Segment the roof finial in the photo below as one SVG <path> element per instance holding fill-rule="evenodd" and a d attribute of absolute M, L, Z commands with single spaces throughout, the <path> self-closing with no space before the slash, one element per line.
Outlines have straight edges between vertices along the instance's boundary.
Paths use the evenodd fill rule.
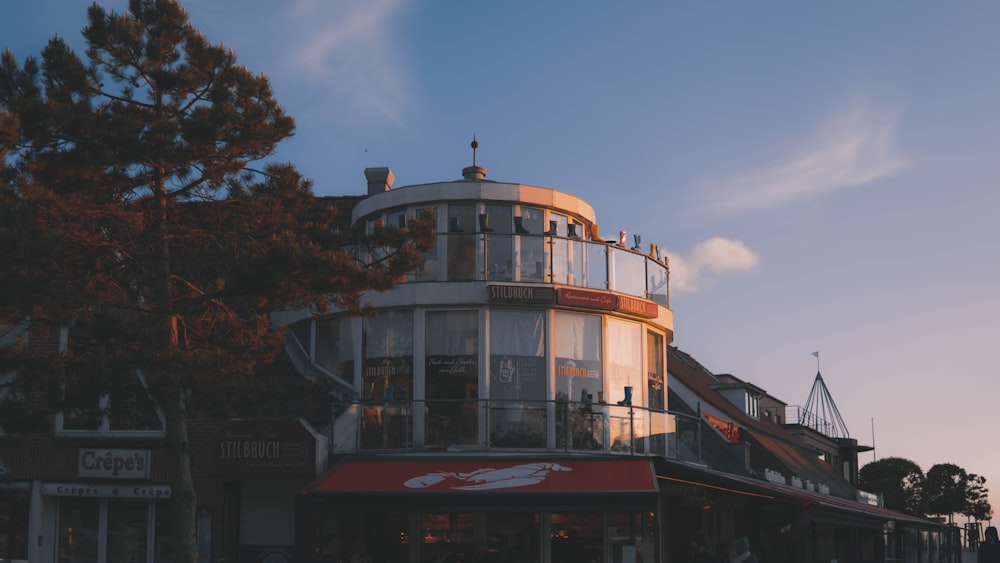
<path fill-rule="evenodd" d="M 485 168 L 479 167 L 477 164 L 477 151 L 479 144 L 476 137 L 476 134 L 474 133 L 473 139 L 470 145 L 473 150 L 473 161 L 472 165 L 463 169 L 463 178 L 467 180 L 479 181 L 483 180 L 486 174 Z"/>

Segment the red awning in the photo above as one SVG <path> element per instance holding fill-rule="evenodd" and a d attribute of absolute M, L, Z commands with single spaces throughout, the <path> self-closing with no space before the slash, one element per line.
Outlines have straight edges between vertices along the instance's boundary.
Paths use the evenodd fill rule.
<path fill-rule="evenodd" d="M 447 493 L 452 494 L 569 493 L 653 493 L 657 491 L 654 471 L 648 459 L 527 460 L 523 459 L 480 459 L 402 460 L 397 458 L 392 460 L 350 459 L 333 468 L 303 491 L 309 493 Z"/>

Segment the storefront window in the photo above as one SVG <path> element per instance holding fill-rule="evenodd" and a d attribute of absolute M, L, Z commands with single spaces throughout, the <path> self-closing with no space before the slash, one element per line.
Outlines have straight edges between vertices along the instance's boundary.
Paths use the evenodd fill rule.
<path fill-rule="evenodd" d="M 665 369 L 664 362 L 664 353 L 663 336 L 651 331 L 647 331 L 647 359 L 648 405 L 650 409 L 664 410 L 664 394 L 665 390 L 664 373 Z"/>
<path fill-rule="evenodd" d="M 664 337 L 660 334 L 647 330 L 646 352 L 647 376 L 647 404 L 650 410 L 649 414 L 650 424 L 649 429 L 650 451 L 662 455 L 666 453 L 666 440 L 669 429 L 670 418 L 665 411 L 665 360 Z"/>
<path fill-rule="evenodd" d="M 477 545 L 475 533 L 475 513 L 442 513 L 440 514 L 420 514 L 420 530 L 422 535 L 420 543 L 419 561 L 423 563 L 436 563 L 444 561 L 483 561 L 482 545 Z"/>
<path fill-rule="evenodd" d="M 324 319 L 316 322 L 316 342 L 315 363 L 337 377 L 350 384 L 354 384 L 353 334 L 351 326 L 351 318 L 345 315 L 339 317 Z"/>
<path fill-rule="evenodd" d="M 96 499 L 80 499 L 67 497 L 60 499 L 59 508 L 59 538 L 58 551 L 60 561 L 96 561 L 98 552 L 99 505 L 100 501 Z"/>
<path fill-rule="evenodd" d="M 27 560 L 28 536 L 29 504 L 29 495 L 23 492 L 7 493 L 0 492 L 0 560 Z"/>
<path fill-rule="evenodd" d="M 651 563 L 657 561 L 655 550 L 655 535 L 656 527 L 652 512 L 629 512 L 625 513 L 611 513 L 610 521 L 611 563 Z"/>
<path fill-rule="evenodd" d="M 494 309 L 490 313 L 490 445 L 500 447 L 521 447 L 540 448 L 545 446 L 546 377 L 544 344 L 545 326 L 543 313 L 537 311 Z"/>
<path fill-rule="evenodd" d="M 478 311 L 432 311 L 426 313 L 426 361 L 425 365 L 427 444 L 434 446 L 446 446 L 454 444 L 476 444 L 478 439 Z"/>
<path fill-rule="evenodd" d="M 609 425 L 611 449 L 627 452 L 640 447 L 639 441 L 632 442 L 634 438 L 645 434 L 645 420 L 648 411 L 630 409 L 630 406 L 640 407 L 644 405 L 642 397 L 645 385 L 642 369 L 642 328 L 640 324 L 608 318 L 608 384 L 610 400 L 612 404 Z"/>
<path fill-rule="evenodd" d="M 557 447 L 573 449 L 602 449 L 604 442 L 604 390 L 602 366 L 602 339 L 601 316 L 585 315 L 556 312 L 554 329 L 556 382 L 556 431 Z"/>
<path fill-rule="evenodd" d="M 485 520 L 487 561 L 522 563 L 537 563 L 541 561 L 541 553 L 540 549 L 541 531 L 540 521 L 538 513 L 518 512 L 487 512 L 482 515 Z"/>
<path fill-rule="evenodd" d="M 413 327 L 412 310 L 379 312 L 363 320 L 363 334 L 362 398 L 365 403 L 362 430 L 363 444 L 367 447 L 401 447 L 411 441 L 412 429 L 413 367 Z"/>
<path fill-rule="evenodd" d="M 604 534 L 602 513 L 571 513 L 567 514 L 553 513 L 551 517 L 551 527 L 550 546 L 552 563 L 577 563 L 583 561 L 591 563 L 602 563 L 604 559 Z"/>
<path fill-rule="evenodd" d="M 107 559 L 108 563 L 123 563 L 142 562 L 147 560 L 149 521 L 149 501 L 130 499 L 108 499 L 108 532 Z"/>

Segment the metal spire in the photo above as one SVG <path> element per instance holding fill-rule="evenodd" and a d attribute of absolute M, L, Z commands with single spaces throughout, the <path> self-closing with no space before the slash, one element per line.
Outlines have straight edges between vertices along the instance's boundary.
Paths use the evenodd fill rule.
<path fill-rule="evenodd" d="M 803 424 L 831 438 L 849 438 L 849 432 L 843 419 L 819 371 L 819 351 L 813 353 L 817 360 L 817 374 L 803 410 Z"/>

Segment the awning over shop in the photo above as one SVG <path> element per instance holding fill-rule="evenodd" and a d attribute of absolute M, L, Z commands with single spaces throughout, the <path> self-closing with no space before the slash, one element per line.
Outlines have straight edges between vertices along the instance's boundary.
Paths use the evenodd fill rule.
<path fill-rule="evenodd" d="M 489 458 L 469 459 L 443 458 L 439 459 L 353 459 L 344 460 L 301 492 L 315 500 L 332 497 L 344 499 L 362 497 L 375 503 L 389 498 L 398 503 L 425 503 L 437 501 L 461 501 L 468 508 L 470 501 L 481 507 L 494 509 L 498 506 L 528 508 L 537 503 L 537 510 L 587 503 L 600 505 L 647 504 L 655 503 L 657 489 L 654 471 L 650 460 L 633 458 L 609 459 L 504 459 Z"/>
<path fill-rule="evenodd" d="M 714 470 L 690 465 L 663 461 L 657 467 L 657 477 L 661 482 L 700 486 L 732 494 L 784 500 L 794 502 L 815 515 L 820 516 L 824 514 L 831 518 L 848 519 L 856 523 L 864 521 L 875 528 L 888 521 L 907 522 L 924 525 L 933 526 L 933 522 L 880 507 L 822 493 Z"/>

